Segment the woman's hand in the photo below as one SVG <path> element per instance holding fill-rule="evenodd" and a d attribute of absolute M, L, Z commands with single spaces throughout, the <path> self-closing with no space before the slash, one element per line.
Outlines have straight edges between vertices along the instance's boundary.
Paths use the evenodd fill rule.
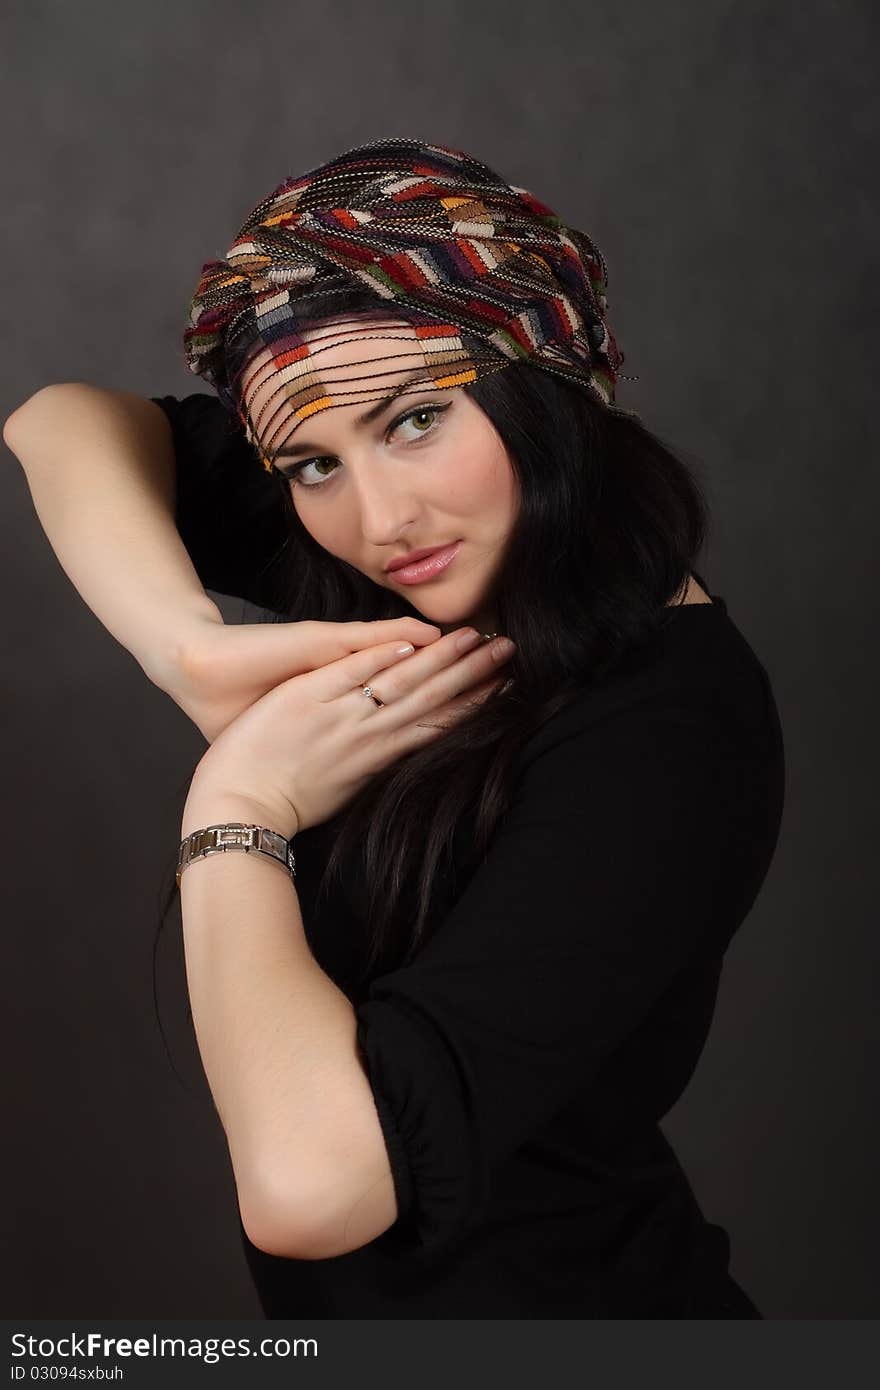
<path fill-rule="evenodd" d="M 320 621 L 227 625 L 219 618 L 201 618 L 189 627 L 170 670 L 153 681 L 171 697 L 211 744 L 242 712 L 275 687 L 293 677 L 324 666 L 348 654 L 375 647 L 377 643 L 412 642 L 417 648 L 437 640 L 441 632 L 436 626 L 410 617 L 384 620 L 341 623 Z"/>
<path fill-rule="evenodd" d="M 350 800 L 371 776 L 411 751 L 441 736 L 453 721 L 504 682 L 498 666 L 510 657 L 498 638 L 488 643 L 467 627 L 448 634 L 407 655 L 398 654 L 399 640 L 360 649 L 313 671 L 282 682 L 243 712 L 214 742 L 197 767 L 184 811 L 182 835 L 209 823 L 204 817 L 229 816 L 259 822 L 287 837 L 330 818 Z M 382 708 L 362 693 L 369 683 Z M 470 649 L 462 653 L 459 643 L 469 633 Z"/>

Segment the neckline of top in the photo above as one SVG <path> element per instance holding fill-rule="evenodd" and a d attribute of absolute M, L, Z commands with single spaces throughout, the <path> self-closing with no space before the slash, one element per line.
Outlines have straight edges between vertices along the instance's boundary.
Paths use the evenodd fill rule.
<path fill-rule="evenodd" d="M 727 604 L 721 595 L 710 594 L 711 602 L 707 603 L 703 602 L 686 604 L 677 604 L 668 606 L 666 611 L 670 614 L 696 610 L 717 610 L 723 615 L 727 616 Z"/>

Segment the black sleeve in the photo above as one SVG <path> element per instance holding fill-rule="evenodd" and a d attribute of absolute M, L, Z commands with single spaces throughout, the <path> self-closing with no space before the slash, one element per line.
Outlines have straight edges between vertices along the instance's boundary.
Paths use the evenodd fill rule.
<path fill-rule="evenodd" d="M 266 474 L 237 421 L 233 420 L 216 396 L 196 393 L 182 398 L 167 396 L 149 398 L 165 412 L 172 429 L 177 468 L 176 524 L 204 588 L 244 599 L 262 607 L 282 611 L 283 565 L 290 527 L 278 478 Z"/>
<path fill-rule="evenodd" d="M 453 908 L 412 963 L 375 979 L 355 1011 L 359 1053 L 369 1077 L 392 1168 L 399 1207 L 398 1221 L 377 1239 L 393 1247 L 432 1256 L 457 1244 L 484 1208 L 498 1167 L 593 1080 L 600 1068 L 640 1025 L 679 973 L 702 954 L 720 959 L 760 888 L 776 846 L 776 773 L 764 742 L 731 732 L 721 718 L 702 708 L 641 708 L 561 736 L 527 763 L 488 853 Z"/>

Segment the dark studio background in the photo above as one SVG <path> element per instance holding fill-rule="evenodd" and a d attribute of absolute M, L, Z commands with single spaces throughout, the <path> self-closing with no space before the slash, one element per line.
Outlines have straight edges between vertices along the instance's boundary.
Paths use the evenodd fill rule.
<path fill-rule="evenodd" d="M 702 570 L 764 663 L 774 684 L 787 743 L 787 799 L 781 839 L 766 885 L 728 955 L 713 1033 L 688 1091 L 664 1123 L 708 1217 L 731 1231 L 733 1272 L 769 1319 L 876 1318 L 878 1194 L 875 824 L 877 675 L 876 454 L 871 406 L 876 394 L 877 101 L 874 8 L 867 3 L 546 3 L 529 8 L 448 0 L 442 5 L 323 3 L 32 3 L 7 9 L 3 91 L 5 209 L 3 418 L 44 383 L 76 379 L 151 395 L 207 389 L 182 367 L 181 330 L 202 261 L 223 254 L 246 213 L 281 180 L 367 139 L 409 134 L 467 149 L 593 236 L 609 263 L 609 318 L 626 357 L 618 402 L 704 464 L 716 523 Z M 4 1317 L 258 1317 L 239 1244 L 232 1173 L 188 1020 L 177 907 L 160 948 L 160 1005 L 184 1088 L 167 1062 L 153 1008 L 151 958 L 159 886 L 177 845 L 181 792 L 205 746 L 198 732 L 94 618 L 60 569 L 35 515 L 24 473 L 7 450 L 1 476 L 5 605 L 3 669 L 4 1129 Z M 238 601 L 222 601 L 230 620 L 255 620 Z"/>

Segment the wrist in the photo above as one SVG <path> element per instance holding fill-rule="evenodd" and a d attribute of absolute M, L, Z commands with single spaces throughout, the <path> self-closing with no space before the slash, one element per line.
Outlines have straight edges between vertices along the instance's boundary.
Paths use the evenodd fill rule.
<path fill-rule="evenodd" d="M 234 822 L 258 825 L 274 831 L 290 841 L 297 832 L 298 826 L 293 812 L 269 806 L 265 803 L 205 784 L 199 786 L 194 779 L 183 811 L 180 830 L 181 840 L 194 831 L 213 825 Z"/>
<path fill-rule="evenodd" d="M 201 828 L 182 839 L 179 847 L 176 880 L 179 889 L 187 867 L 206 858 L 217 856 L 226 857 L 230 851 L 245 853 L 259 859 L 268 859 L 282 866 L 294 880 L 296 869 L 293 847 L 288 839 L 265 827 L 239 822 L 225 822 Z"/>

